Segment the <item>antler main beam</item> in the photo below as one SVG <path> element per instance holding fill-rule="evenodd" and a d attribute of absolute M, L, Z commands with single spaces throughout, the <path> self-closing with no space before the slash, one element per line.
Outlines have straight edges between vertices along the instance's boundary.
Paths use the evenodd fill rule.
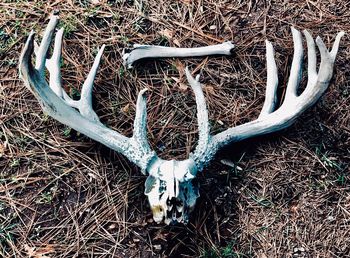
<path fill-rule="evenodd" d="M 99 50 L 91 69 L 82 87 L 81 99 L 77 101 L 71 99 L 63 90 L 61 82 L 60 65 L 63 29 L 60 29 L 56 34 L 53 53 L 51 59 L 46 59 L 48 51 L 58 20 L 58 16 L 53 15 L 50 20 L 45 32 L 40 46 L 36 46 L 36 57 L 35 68 L 32 64 L 31 58 L 34 50 L 34 31 L 30 33 L 20 58 L 20 75 L 28 89 L 30 89 L 40 103 L 44 111 L 53 118 L 95 140 L 124 155 L 130 160 L 141 168 L 145 174 L 150 162 L 157 158 L 156 154 L 150 147 L 146 137 L 146 107 L 145 90 L 140 92 L 136 104 L 136 116 L 134 126 L 133 135 L 130 139 L 108 128 L 102 124 L 92 107 L 92 94 L 93 82 L 104 50 L 104 46 Z M 48 85 L 45 79 L 45 68 L 46 66 L 50 74 L 50 83 Z M 78 113 L 75 109 L 79 109 Z"/>
<path fill-rule="evenodd" d="M 190 48 L 186 48 L 166 47 L 160 46 L 146 45 L 134 44 L 134 46 L 129 53 L 125 53 L 123 56 L 124 63 L 128 68 L 132 68 L 133 64 L 139 60 L 149 58 L 158 58 L 181 57 L 194 57 L 214 55 L 231 55 L 234 47 L 233 43 L 228 41 L 220 44 L 202 47 Z"/>
<path fill-rule="evenodd" d="M 336 37 L 332 50 L 328 51 L 320 36 L 316 38 L 316 43 L 320 52 L 321 59 L 319 71 L 316 70 L 316 54 L 315 43 L 310 33 L 306 30 L 303 32 L 306 39 L 308 51 L 308 82 L 304 91 L 298 96 L 297 91 L 302 73 L 303 50 L 301 33 L 293 27 L 291 27 L 294 45 L 294 55 L 289 79 L 283 103 L 280 107 L 276 108 L 276 92 L 278 85 L 278 79 L 277 68 L 274 57 L 274 52 L 272 44 L 266 40 L 267 74 L 267 84 L 265 101 L 259 117 L 255 120 L 226 130 L 213 136 L 209 135 L 209 140 L 205 147 L 198 147 L 192 155 L 198 167 L 202 166 L 212 159 L 218 149 L 228 144 L 240 141 L 248 138 L 281 130 L 291 125 L 302 113 L 316 102 L 321 97 L 328 87 L 333 74 L 333 67 L 338 50 L 341 37 L 345 34 L 341 31 Z M 203 127 L 207 128 L 206 123 Z"/>

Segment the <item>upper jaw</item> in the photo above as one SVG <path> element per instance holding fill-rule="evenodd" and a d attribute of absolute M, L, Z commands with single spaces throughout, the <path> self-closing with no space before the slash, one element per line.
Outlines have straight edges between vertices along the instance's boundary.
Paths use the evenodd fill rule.
<path fill-rule="evenodd" d="M 169 161 L 155 161 L 152 165 L 149 171 L 149 175 L 145 183 L 145 195 L 147 195 L 151 208 L 153 214 L 153 218 L 155 222 L 159 223 L 164 221 L 165 224 L 187 223 L 189 218 L 189 214 L 195 206 L 196 200 L 199 196 L 198 187 L 193 185 L 192 181 L 195 177 L 197 170 L 192 159 L 181 161 L 177 161 L 173 160 Z"/>
<path fill-rule="evenodd" d="M 196 201 L 199 196 L 199 192 L 197 186 L 193 184 L 192 180 L 181 183 L 178 195 L 176 196 L 172 196 L 166 191 L 160 194 L 157 188 L 162 184 L 162 181 L 154 178 L 153 179 L 151 175 L 146 181 L 146 191 L 147 189 L 147 185 L 150 181 L 154 181 L 154 187 L 148 192 L 145 191 L 149 201 L 153 215 L 153 218 L 156 223 L 160 223 L 164 221 L 165 224 L 171 224 L 182 223 L 187 224 L 189 219 L 189 214 L 194 208 Z"/>

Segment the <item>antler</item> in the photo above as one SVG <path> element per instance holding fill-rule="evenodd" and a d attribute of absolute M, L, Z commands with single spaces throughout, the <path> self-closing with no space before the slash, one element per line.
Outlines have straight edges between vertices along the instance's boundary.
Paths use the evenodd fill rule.
<path fill-rule="evenodd" d="M 157 58 L 180 57 L 195 57 L 213 55 L 231 55 L 233 50 L 234 46 L 232 42 L 228 41 L 220 44 L 202 47 L 190 48 L 186 48 L 166 47 L 160 46 L 146 45 L 134 44 L 133 49 L 128 53 L 124 53 L 123 57 L 124 63 L 128 68 L 132 68 L 133 64 L 137 61 L 142 59 L 151 58 Z"/>
<path fill-rule="evenodd" d="M 308 82 L 304 91 L 299 95 L 297 95 L 297 89 L 301 79 L 302 69 L 303 50 L 301 33 L 292 27 L 292 31 L 294 44 L 294 53 L 290 76 L 288 83 L 284 100 L 281 106 L 276 109 L 276 91 L 278 84 L 278 79 L 277 68 L 274 57 L 274 52 L 272 44 L 266 40 L 267 74 L 267 84 L 265 101 L 259 117 L 255 120 L 226 130 L 213 136 L 209 135 L 207 112 L 199 109 L 206 109 L 203 96 L 199 86 L 198 80 L 194 80 L 188 73 L 189 81 L 192 87 L 198 89 L 195 90 L 198 109 L 198 113 L 202 113 L 198 117 L 199 131 L 200 137 L 198 146 L 191 155 L 197 166 L 200 169 L 211 160 L 219 148 L 231 143 L 240 141 L 248 138 L 281 130 L 291 125 L 304 111 L 315 103 L 320 98 L 327 88 L 333 73 L 333 67 L 338 50 L 341 37 L 345 34 L 341 31 L 336 37 L 332 50 L 329 52 L 320 37 L 317 37 L 316 42 L 320 52 L 321 60 L 319 71 L 316 70 L 316 53 L 314 40 L 308 31 L 304 29 L 304 35 L 306 39 L 308 50 Z"/>
<path fill-rule="evenodd" d="M 53 54 L 50 59 L 46 59 L 51 40 L 58 22 L 58 16 L 53 15 L 46 29 L 40 46 L 36 46 L 36 57 L 35 68 L 32 64 L 31 59 L 34 48 L 34 31 L 30 33 L 20 58 L 20 75 L 28 89 L 30 89 L 35 96 L 39 101 L 44 111 L 48 113 L 53 118 L 95 140 L 124 155 L 131 161 L 140 167 L 145 174 L 150 162 L 158 159 L 154 151 L 151 149 L 146 137 L 146 104 L 145 95 L 146 89 L 139 93 L 136 105 L 136 115 L 134 123 L 133 135 L 130 139 L 108 128 L 101 123 L 97 115 L 92 108 L 92 93 L 93 81 L 99 65 L 104 48 L 104 46 L 99 50 L 92 67 L 82 87 L 81 98 L 79 101 L 72 100 L 64 91 L 61 84 L 60 64 L 63 29 L 60 29 L 56 34 Z M 45 79 L 45 65 L 50 73 L 50 83 L 48 85 Z M 79 109 L 79 113 L 74 109 Z"/>

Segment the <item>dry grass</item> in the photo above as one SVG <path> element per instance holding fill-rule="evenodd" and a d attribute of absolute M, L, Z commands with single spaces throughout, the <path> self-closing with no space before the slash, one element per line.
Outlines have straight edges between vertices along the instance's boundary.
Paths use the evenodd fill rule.
<path fill-rule="evenodd" d="M 82 1 L 3 1 L 0 5 L 0 257 L 9 257 L 199 257 L 350 257 L 350 180 L 349 175 L 350 151 L 350 56 L 348 35 L 343 39 L 330 88 L 320 102 L 308 111 L 290 128 L 279 133 L 233 145 L 221 152 L 211 166 L 200 175 L 201 197 L 189 225 L 172 227 L 154 224 L 143 191 L 144 176 L 123 157 L 46 116 L 34 98 L 18 78 L 17 65 L 19 54 L 30 29 L 42 32 L 53 9 L 60 9 L 61 23 L 66 29 L 64 44 L 62 73 L 66 91 L 75 96 L 89 70 L 98 47 L 106 43 L 107 49 L 94 89 L 96 109 L 102 120 L 112 128 L 126 135 L 131 133 L 137 91 L 145 87 L 151 88 L 148 100 L 150 142 L 160 156 L 166 158 L 185 158 L 195 145 L 197 134 L 194 97 L 187 87 L 183 72 L 185 64 L 202 74 L 213 131 L 217 132 L 234 125 L 255 119 L 263 101 L 266 80 L 264 39 L 269 38 L 276 47 L 282 95 L 287 80 L 293 52 L 290 25 L 309 30 L 314 35 L 321 35 L 329 47 L 339 30 L 350 33 L 350 4 L 346 1 L 297 1 L 271 2 L 210 0 L 198 1 L 162 1 L 140 0 L 102 1 L 98 6 Z M 122 50 L 134 43 L 156 44 L 187 47 L 212 44 L 230 39 L 237 45 L 235 56 L 184 60 L 147 61 L 139 64 L 134 70 L 126 71 L 121 63 Z M 238 165 L 234 168 L 220 163 L 220 159 L 226 159 Z"/>

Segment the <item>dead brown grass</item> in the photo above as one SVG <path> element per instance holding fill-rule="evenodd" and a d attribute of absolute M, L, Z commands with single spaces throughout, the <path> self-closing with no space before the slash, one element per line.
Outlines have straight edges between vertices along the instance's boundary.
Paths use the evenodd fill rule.
<path fill-rule="evenodd" d="M 350 148 L 350 56 L 348 35 L 343 39 L 330 89 L 318 104 L 305 113 L 291 128 L 282 132 L 231 146 L 219 154 L 216 161 L 200 175 L 201 197 L 189 225 L 172 227 L 154 224 L 143 191 L 144 176 L 123 157 L 44 115 L 37 102 L 18 78 L 17 65 L 19 53 L 30 30 L 42 31 L 52 10 L 60 9 L 61 23 L 66 29 L 64 44 L 62 73 L 66 90 L 73 95 L 78 91 L 91 66 L 97 47 L 107 44 L 104 60 L 96 80 L 94 93 L 96 110 L 103 122 L 123 134 L 130 135 L 137 92 L 144 87 L 151 88 L 148 103 L 150 143 L 162 158 L 185 158 L 195 145 L 197 134 L 194 97 L 188 88 L 182 71 L 185 65 L 202 74 L 213 132 L 256 118 L 263 101 L 266 78 L 264 39 L 269 38 L 276 48 L 282 94 L 287 81 L 293 50 L 290 25 L 309 30 L 314 35 L 321 35 L 329 47 L 339 30 L 350 33 L 350 5 L 348 1 L 224 1 L 159 1 L 143 0 L 101 1 L 97 6 L 85 1 L 6 1 L 0 2 L 0 250 L 1 257 L 262 257 L 350 257 L 350 180 L 349 176 Z M 139 64 L 134 70 L 126 71 L 121 63 L 121 51 L 133 43 L 157 44 L 186 47 L 212 44 L 231 39 L 237 46 L 235 56 L 184 60 L 147 61 Z M 220 163 L 223 159 L 236 165 L 232 167 Z"/>

